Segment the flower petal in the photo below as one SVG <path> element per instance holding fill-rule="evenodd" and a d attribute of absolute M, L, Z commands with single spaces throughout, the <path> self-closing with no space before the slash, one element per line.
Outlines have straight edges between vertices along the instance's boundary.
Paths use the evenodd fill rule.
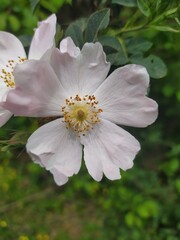
<path fill-rule="evenodd" d="M 64 39 L 60 42 L 60 52 L 63 53 L 67 53 L 72 57 L 76 57 L 80 54 L 80 50 L 78 46 L 77 48 L 73 41 L 70 37 L 68 37 Z"/>
<path fill-rule="evenodd" d="M 10 33 L 6 32 L 0 31 L 0 54 L 1 52 L 0 59 L 0 75 L 1 73 L 3 68 L 6 68 L 7 63 L 8 65 L 8 60 L 14 60 L 15 62 L 19 62 L 19 58 L 17 57 L 25 58 L 26 56 L 26 52 L 25 54 L 24 48 L 22 44 L 19 39 Z M 0 85 L 1 87 L 1 83 Z"/>
<path fill-rule="evenodd" d="M 110 64 L 106 62 L 105 55 L 102 47 L 100 43 L 86 43 L 79 54 L 75 53 L 74 45 L 71 42 L 71 46 L 70 50 L 66 50 L 63 43 L 62 42 L 60 52 L 56 49 L 52 55 L 51 64 L 62 84 L 62 85 L 69 95 L 70 96 L 74 96 L 78 94 L 82 96 L 88 94 L 92 94 L 95 90 L 102 82 L 106 77 L 110 68 Z"/>
<path fill-rule="evenodd" d="M 57 168 L 53 168 L 55 169 L 51 169 L 50 172 L 53 174 L 54 180 L 55 181 L 57 185 L 61 186 L 65 184 L 66 182 L 67 184 L 68 178 L 68 177 L 63 174 L 64 173 L 59 172 Z"/>
<path fill-rule="evenodd" d="M 36 60 L 31 60 L 17 66 L 15 69 L 15 74 L 16 88 L 9 91 L 7 95 L 6 101 L 2 106 L 12 112 L 16 115 L 25 116 L 36 117 L 59 116 L 61 115 L 61 105 L 64 104 L 64 98 L 65 100 L 64 92 L 60 83 L 51 67 L 48 63 Z"/>
<path fill-rule="evenodd" d="M 56 16 L 57 15 L 53 14 L 45 20 L 41 22 L 38 24 L 38 28 L 35 31 L 34 36 L 31 43 L 29 53 L 29 59 L 40 59 L 45 52 L 54 45 L 54 39 L 56 31 Z"/>
<path fill-rule="evenodd" d="M 7 32 L 1 31 L 0 32 L 0 50 L 1 54 L 0 63 L 1 65 L 5 65 L 7 64 L 7 60 L 13 59 L 13 57 L 17 57 L 16 58 L 19 56 L 22 57 L 26 57 L 26 54 L 23 46 L 19 39 L 12 34 Z"/>
<path fill-rule="evenodd" d="M 0 108 L 0 127 L 1 127 L 11 118 L 12 114 L 12 113 L 7 110 L 6 110 L 2 108 Z"/>
<path fill-rule="evenodd" d="M 87 168 L 91 176 L 97 181 L 101 180 L 103 171 L 107 178 L 112 180 L 120 178 L 119 168 L 126 170 L 133 166 L 133 160 L 136 155 L 140 149 L 139 142 L 130 134 L 126 131 L 112 123 L 106 120 L 102 120 L 99 124 L 95 126 L 93 130 L 86 135 L 81 137 L 80 141 L 84 146 L 84 157 Z"/>
<path fill-rule="evenodd" d="M 143 66 L 130 64 L 117 69 L 109 76 L 97 90 L 94 94 L 99 102 L 99 107 L 103 109 L 101 117 L 118 124 L 137 127 L 145 127 L 150 124 L 154 122 L 158 115 L 157 104 L 155 101 L 145 96 L 147 93 L 149 82 L 149 76 L 146 70 Z"/>
<path fill-rule="evenodd" d="M 82 151 L 82 146 L 79 141 L 76 135 L 73 135 L 70 131 L 66 129 L 66 124 L 62 122 L 62 119 L 58 119 L 49 123 L 44 125 L 37 130 L 32 134 L 28 140 L 26 147 L 27 151 L 34 161 L 44 167 L 51 172 L 54 176 L 56 183 L 60 185 L 66 182 L 67 178 L 68 177 L 78 173 L 81 165 Z"/>

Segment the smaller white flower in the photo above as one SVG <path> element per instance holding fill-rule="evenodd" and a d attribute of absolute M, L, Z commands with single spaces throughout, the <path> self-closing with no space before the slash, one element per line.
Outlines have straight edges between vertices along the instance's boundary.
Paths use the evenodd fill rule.
<path fill-rule="evenodd" d="M 60 45 L 60 50 L 54 49 L 50 59 L 50 63 L 39 61 L 30 61 L 17 66 L 15 71 L 16 88 L 8 92 L 5 107 L 17 115 L 40 117 L 59 117 L 59 118 L 44 125 L 34 132 L 28 140 L 27 146 L 27 151 L 30 155 L 33 161 L 44 167 L 52 173 L 57 184 L 60 185 L 64 184 L 68 181 L 68 177 L 78 173 L 81 165 L 82 153 L 82 146 L 84 146 L 84 160 L 89 173 L 95 180 L 100 181 L 104 173 L 106 177 L 112 180 L 121 178 L 119 169 L 127 170 L 132 167 L 134 158 L 140 149 L 139 142 L 129 133 L 115 124 L 139 127 L 145 127 L 154 122 L 157 117 L 157 103 L 146 96 L 149 83 L 149 76 L 145 68 L 142 66 L 131 64 L 117 69 L 107 77 L 110 68 L 110 64 L 106 62 L 106 58 L 100 43 L 86 43 L 81 50 L 75 46 L 73 42 L 70 38 L 65 38 Z"/>
<path fill-rule="evenodd" d="M 6 32 L 0 31 L 0 103 L 4 101 L 6 97 L 7 92 L 10 89 L 15 87 L 14 74 L 14 69 L 16 64 L 20 64 L 24 62 L 28 59 L 40 59 L 45 53 L 49 49 L 54 46 L 54 38 L 56 30 L 56 18 L 55 13 L 45 20 L 39 23 L 37 29 L 36 29 L 31 43 L 28 57 L 27 57 L 23 46 L 19 39 L 10 33 Z M 0 107 L 0 127 L 4 125 L 9 119 L 12 115 L 12 113 L 4 108 Z"/>

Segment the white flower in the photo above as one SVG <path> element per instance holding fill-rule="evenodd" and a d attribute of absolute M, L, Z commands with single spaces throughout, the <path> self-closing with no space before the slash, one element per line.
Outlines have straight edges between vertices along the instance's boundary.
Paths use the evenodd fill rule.
<path fill-rule="evenodd" d="M 104 173 L 106 177 L 112 180 L 121 178 L 119 169 L 127 170 L 133 166 L 133 159 L 140 149 L 139 142 L 129 133 L 116 125 L 117 124 L 138 127 L 145 127 L 155 121 L 157 114 L 157 103 L 146 96 L 149 83 L 149 75 L 144 67 L 137 65 L 128 65 L 117 69 L 107 77 L 110 68 L 110 64 L 106 62 L 104 53 L 100 43 L 86 43 L 83 47 L 81 51 L 74 44 L 70 38 L 65 38 L 60 45 L 60 50 L 54 48 L 50 61 L 50 66 L 47 62 L 37 61 L 30 61 L 17 66 L 15 70 L 15 74 L 16 88 L 8 92 L 6 105 L 7 109 L 18 115 L 40 117 L 60 117 L 42 126 L 32 134 L 27 143 L 27 151 L 35 162 L 44 167 L 52 173 L 57 184 L 61 185 L 67 182 L 68 177 L 78 173 L 81 165 L 82 153 L 82 146 L 84 146 L 84 160 L 89 173 L 95 180 L 100 181 Z"/>
<path fill-rule="evenodd" d="M 15 87 L 14 74 L 14 69 L 17 63 L 22 63 L 27 60 L 27 57 L 23 46 L 19 39 L 10 33 L 6 32 L 0 31 L 0 102 L 4 101 L 7 92 L 10 89 Z M 39 23 L 34 35 L 31 43 L 29 52 L 28 59 L 40 59 L 45 53 L 49 49 L 54 46 L 54 38 L 56 30 L 56 17 L 54 14 L 45 20 Z M 4 125 L 9 119 L 12 115 L 12 113 L 4 108 L 0 107 L 0 127 Z"/>

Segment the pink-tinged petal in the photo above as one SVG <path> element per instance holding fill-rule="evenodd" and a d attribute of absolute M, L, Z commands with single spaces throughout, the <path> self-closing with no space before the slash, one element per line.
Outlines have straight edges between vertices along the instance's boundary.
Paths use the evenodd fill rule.
<path fill-rule="evenodd" d="M 57 22 L 56 16 L 57 15 L 53 14 L 45 20 L 41 22 L 38 24 L 38 28 L 35 31 L 34 36 L 31 43 L 29 53 L 29 59 L 40 59 L 46 51 L 50 48 L 54 46 L 54 39 L 56 31 L 56 20 Z"/>
<path fill-rule="evenodd" d="M 72 50 L 67 52 L 65 51 L 65 47 L 63 47 L 64 53 L 59 50 L 55 49 L 52 55 L 51 64 L 62 84 L 64 88 L 70 96 L 74 96 L 78 94 L 82 96 L 88 94 L 92 94 L 99 85 L 103 82 L 107 75 L 110 67 L 110 64 L 106 62 L 105 55 L 103 51 L 102 46 L 98 43 L 86 43 L 82 49 L 81 53 L 76 56 L 72 54 Z"/>
<path fill-rule="evenodd" d="M 69 178 L 62 173 L 57 170 L 59 169 L 53 168 L 55 169 L 51 169 L 50 172 L 53 174 L 54 180 L 55 181 L 57 185 L 61 186 L 65 184 L 66 182 L 67 184 L 68 179 Z"/>
<path fill-rule="evenodd" d="M 90 174 L 95 180 L 99 181 L 102 177 L 103 171 L 106 177 L 112 180 L 120 178 L 119 168 L 125 170 L 130 169 L 133 165 L 133 161 L 140 148 L 139 142 L 130 134 L 126 131 L 112 123 L 106 120 L 102 120 L 99 124 L 95 126 L 93 130 L 92 130 L 84 136 L 81 136 L 80 140 L 84 147 L 84 157 L 87 168 Z"/>
<path fill-rule="evenodd" d="M 0 107 L 0 127 L 1 127 L 12 117 L 12 113 L 7 110 L 4 109 Z"/>
<path fill-rule="evenodd" d="M 7 95 L 6 101 L 2 106 L 15 114 L 15 115 L 24 116 L 38 117 L 59 116 L 61 115 L 61 107 L 64 102 L 65 97 L 64 96 L 64 92 L 60 83 L 55 74 L 53 70 L 49 64 L 45 62 L 35 60 L 31 60 L 21 64 L 17 65 L 14 73 L 15 77 L 16 85 L 15 89 L 10 90 Z"/>
<path fill-rule="evenodd" d="M 60 42 L 60 52 L 63 53 L 67 53 L 72 57 L 77 57 L 80 53 L 80 49 L 74 44 L 73 40 L 69 37 L 68 37 L 64 39 Z"/>
<path fill-rule="evenodd" d="M 2 105 L 2 101 L 3 103 L 6 99 L 6 97 L 10 89 L 11 88 L 9 88 L 6 86 L 4 86 L 0 85 L 0 107 Z"/>
<path fill-rule="evenodd" d="M 99 107 L 103 109 L 101 116 L 103 118 L 118 124 L 137 127 L 145 127 L 151 124 L 156 120 L 158 113 L 158 106 L 156 102 L 146 96 L 149 84 L 149 76 L 146 70 L 143 66 L 130 64 L 123 67 L 119 68 L 112 73 L 94 93 L 99 102 Z"/>
<path fill-rule="evenodd" d="M 24 48 L 22 44 L 19 39 L 10 33 L 6 32 L 0 31 L 0 76 L 2 73 L 2 69 L 5 68 L 5 69 L 7 68 L 6 65 L 8 64 L 8 60 L 14 60 L 15 62 L 19 62 L 19 58 L 17 57 L 25 58 L 26 56 L 26 52 L 25 54 Z M 1 82 L 2 80 L 2 79 L 0 80 Z"/>
<path fill-rule="evenodd" d="M 82 146 L 79 141 L 76 135 L 72 134 L 72 132 L 66 129 L 66 124 L 62 122 L 62 119 L 58 119 L 44 125 L 37 130 L 32 134 L 28 140 L 26 147 L 29 154 L 31 156 L 32 160 L 44 167 L 51 172 L 54 176 L 55 180 L 60 186 L 62 182 L 66 181 L 68 177 L 72 176 L 73 174 L 77 174 L 79 170 L 81 165 L 82 151 Z"/>

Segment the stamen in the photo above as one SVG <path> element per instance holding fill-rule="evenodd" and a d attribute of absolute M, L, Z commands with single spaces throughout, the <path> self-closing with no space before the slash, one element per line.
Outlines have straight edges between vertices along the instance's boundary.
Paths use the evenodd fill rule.
<path fill-rule="evenodd" d="M 89 129 L 93 129 L 93 125 L 99 123 L 100 121 L 99 115 L 103 110 L 97 107 L 98 103 L 94 95 L 86 95 L 81 98 L 78 94 L 73 98 L 72 95 L 69 99 L 65 99 L 65 101 L 66 105 L 61 108 L 62 111 L 64 115 L 64 122 L 67 123 L 66 127 L 67 129 L 71 129 L 77 132 L 78 136 L 82 135 L 85 136 L 85 134 Z"/>
<path fill-rule="evenodd" d="M 1 72 L 0 78 L 4 80 L 3 81 L 6 85 L 9 88 L 13 88 L 15 87 L 14 76 L 14 69 L 16 64 L 18 63 L 22 63 L 26 61 L 28 59 L 26 58 L 22 58 L 18 56 L 18 60 L 17 61 L 13 60 L 8 60 L 7 65 L 6 63 L 6 68 L 2 69 Z"/>

